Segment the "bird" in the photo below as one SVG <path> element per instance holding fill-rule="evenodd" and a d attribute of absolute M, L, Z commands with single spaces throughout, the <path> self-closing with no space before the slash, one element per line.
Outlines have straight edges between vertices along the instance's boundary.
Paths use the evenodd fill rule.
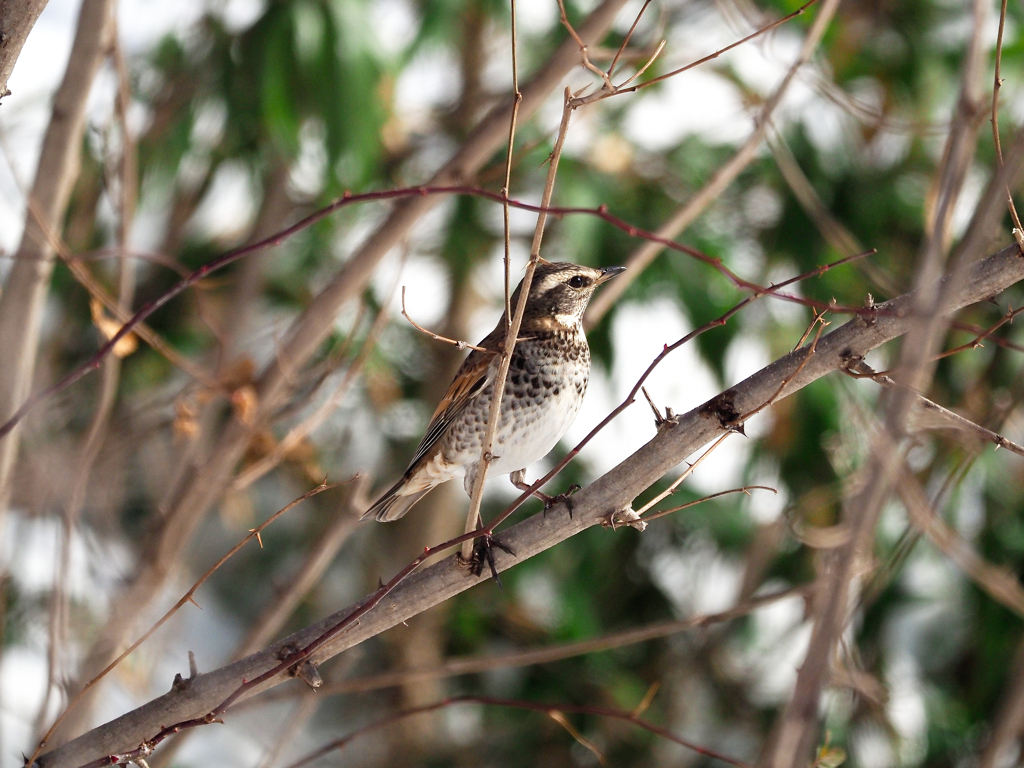
<path fill-rule="evenodd" d="M 624 267 L 593 268 L 571 263 L 541 261 L 537 262 L 527 298 L 519 334 L 511 356 L 488 473 L 510 475 L 513 485 L 524 491 L 530 487 L 525 481 L 525 468 L 551 451 L 573 422 L 581 406 L 588 383 L 591 358 L 581 318 L 596 288 L 624 271 Z M 465 490 L 471 496 L 479 469 L 496 378 L 506 337 L 506 316 L 504 312 L 495 329 L 468 355 L 433 414 L 422 439 L 403 476 L 365 511 L 361 518 L 387 522 L 400 519 L 431 489 L 452 479 L 463 478 Z M 522 287 L 521 281 L 509 303 L 514 313 Z M 551 500 L 546 494 L 535 492 L 540 498 Z"/>

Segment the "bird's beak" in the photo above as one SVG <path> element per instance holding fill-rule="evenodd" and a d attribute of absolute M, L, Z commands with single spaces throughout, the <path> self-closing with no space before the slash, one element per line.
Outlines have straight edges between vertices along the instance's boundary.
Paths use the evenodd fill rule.
<path fill-rule="evenodd" d="M 608 281 L 625 271 L 627 269 L 621 266 L 605 267 L 601 270 L 602 274 L 597 281 L 598 285 Z"/>

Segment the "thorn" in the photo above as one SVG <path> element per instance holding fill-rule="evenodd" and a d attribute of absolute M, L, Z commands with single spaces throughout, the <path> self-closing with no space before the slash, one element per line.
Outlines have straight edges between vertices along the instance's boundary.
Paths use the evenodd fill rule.
<path fill-rule="evenodd" d="M 658 408 L 653 401 L 646 389 L 647 388 L 642 386 L 641 390 L 652 410 L 654 414 L 656 429 L 660 429 L 665 420 L 662 416 Z"/>
<path fill-rule="evenodd" d="M 190 672 L 189 679 L 191 680 L 195 678 L 198 674 L 197 665 L 195 655 L 191 650 L 188 651 L 189 667 Z"/>
<path fill-rule="evenodd" d="M 201 610 L 203 610 L 201 605 L 199 605 L 192 595 L 188 595 L 188 602 L 192 603 L 194 606 Z"/>
<path fill-rule="evenodd" d="M 378 577 L 378 585 L 377 590 L 381 590 L 385 588 L 385 585 L 381 577 Z"/>
<path fill-rule="evenodd" d="M 264 547 L 261 536 L 261 529 L 257 528 L 253 529 L 248 529 L 250 533 L 255 534 L 258 542 L 261 549 L 265 548 Z"/>

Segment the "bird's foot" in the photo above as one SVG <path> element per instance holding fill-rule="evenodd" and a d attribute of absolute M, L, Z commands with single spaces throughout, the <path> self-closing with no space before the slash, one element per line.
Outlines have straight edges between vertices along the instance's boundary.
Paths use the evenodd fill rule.
<path fill-rule="evenodd" d="M 499 577 L 494 558 L 494 547 L 514 557 L 516 556 L 513 550 L 491 534 L 483 534 L 474 541 L 473 553 L 469 564 L 471 573 L 475 576 L 479 576 L 483 573 L 484 565 L 488 567 L 500 590 L 504 588 Z"/>
<path fill-rule="evenodd" d="M 542 498 L 544 502 L 544 515 L 553 507 L 561 503 L 565 505 L 569 514 L 570 519 L 572 518 L 574 509 L 574 504 L 571 498 L 572 495 L 581 490 L 581 486 L 574 483 L 569 486 L 566 492 L 553 496 L 544 494 Z"/>
<path fill-rule="evenodd" d="M 530 491 L 533 496 L 541 500 L 544 505 L 544 513 L 560 503 L 564 503 L 571 519 L 573 513 L 573 506 L 570 496 L 582 488 L 577 484 L 572 484 L 564 494 L 550 495 L 538 489 L 533 489 L 525 480 L 525 468 L 509 474 L 511 481 L 516 488 L 523 491 Z"/>

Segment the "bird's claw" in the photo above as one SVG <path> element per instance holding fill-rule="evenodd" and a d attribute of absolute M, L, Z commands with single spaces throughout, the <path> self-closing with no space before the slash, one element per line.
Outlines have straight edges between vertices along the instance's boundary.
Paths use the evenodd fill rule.
<path fill-rule="evenodd" d="M 581 490 L 581 486 L 573 482 L 564 493 L 552 496 L 545 496 L 544 500 L 544 515 L 553 507 L 561 503 L 565 505 L 569 514 L 570 519 L 573 517 L 574 505 L 571 499 L 572 495 Z"/>
<path fill-rule="evenodd" d="M 493 549 L 497 548 L 514 557 L 516 556 L 515 552 L 508 546 L 492 535 L 484 534 L 474 541 L 473 553 L 470 563 L 470 572 L 475 576 L 479 576 L 483 573 L 484 565 L 487 565 L 499 589 L 504 589 L 498 573 L 494 558 Z"/>

